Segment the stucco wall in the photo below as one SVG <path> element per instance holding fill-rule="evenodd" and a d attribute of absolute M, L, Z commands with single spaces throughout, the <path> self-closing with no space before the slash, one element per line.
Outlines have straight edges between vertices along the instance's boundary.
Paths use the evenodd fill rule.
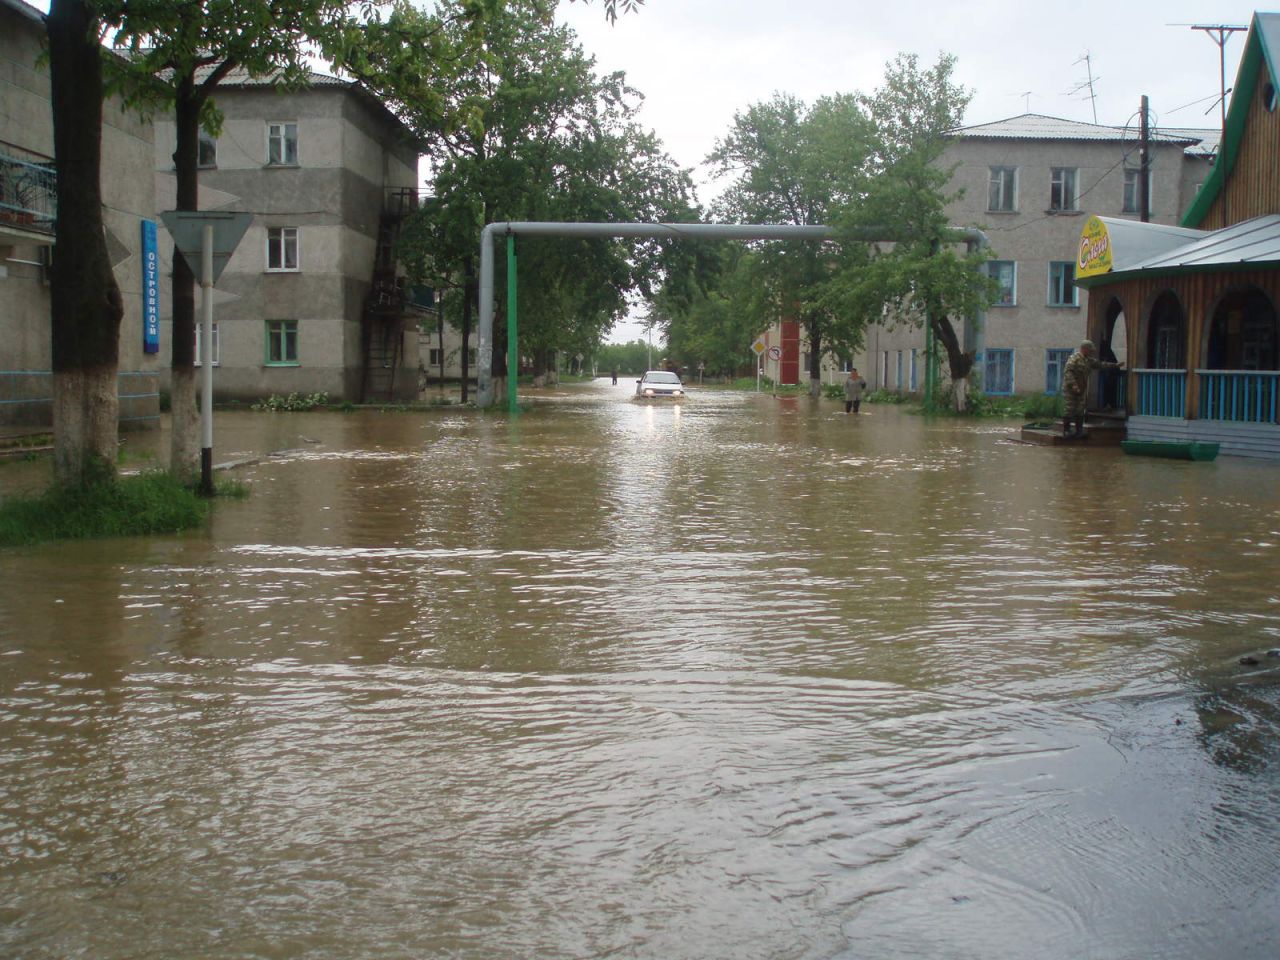
<path fill-rule="evenodd" d="M 152 427 L 158 424 L 158 356 L 144 354 L 142 340 L 142 298 L 141 221 L 155 216 L 154 191 L 149 178 L 136 175 L 149 167 L 154 151 L 153 128 L 135 115 L 124 113 L 114 98 L 104 103 L 101 182 L 108 243 L 124 304 L 119 353 L 122 428 Z M 8 244 L 0 239 L 0 400 L 21 402 L 0 403 L 0 424 L 49 425 L 51 388 L 50 301 L 45 270 L 39 265 L 44 256 L 39 243 Z M 48 69 L 40 64 L 44 24 L 29 6 L 0 2 L 0 153 L 9 147 L 50 158 L 54 152 Z"/>

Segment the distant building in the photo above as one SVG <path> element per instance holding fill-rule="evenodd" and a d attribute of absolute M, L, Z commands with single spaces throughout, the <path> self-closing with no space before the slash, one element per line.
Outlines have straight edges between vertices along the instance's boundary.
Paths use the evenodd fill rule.
<path fill-rule="evenodd" d="M 978 342 L 977 368 L 983 391 L 993 394 L 1057 393 L 1062 365 L 1086 332 L 1088 294 L 1076 286 L 1075 261 L 1086 210 L 1137 221 L 1141 215 L 1137 127 L 1113 127 L 1029 114 L 958 130 L 941 163 L 956 167 L 949 189 L 964 191 L 948 208 L 952 225 L 979 228 L 988 236 L 995 257 L 988 269 L 1000 282 L 1002 296 L 988 311 Z M 1209 172 L 1217 131 L 1160 128 L 1151 133 L 1150 214 L 1152 223 L 1177 224 Z M 921 329 L 884 324 L 868 329 L 864 355 L 856 359 L 871 387 L 914 393 L 923 388 L 925 335 Z M 1125 359 L 1125 340 L 1121 334 L 1110 347 L 1120 361 Z M 947 376 L 944 356 L 940 373 Z"/>
<path fill-rule="evenodd" d="M 249 401 L 275 394 L 327 392 L 333 401 L 402 401 L 417 398 L 419 378 L 419 312 L 392 256 L 400 221 L 417 206 L 418 149 L 407 128 L 359 84 L 316 73 L 307 88 L 287 91 L 235 71 L 219 84 L 214 97 L 225 118 L 218 138 L 201 135 L 199 208 L 249 212 L 255 217 L 215 287 L 214 353 L 216 398 Z M 164 211 L 175 207 L 174 124 L 169 117 L 157 117 L 154 157 L 157 207 Z M 167 269 L 161 336 L 172 336 Z M 167 241 L 161 247 L 167 261 L 173 247 Z"/>
<path fill-rule="evenodd" d="M 48 429 L 52 423 L 51 322 L 47 267 L 53 250 L 56 209 L 56 173 L 54 168 L 52 114 L 48 68 L 40 62 L 45 35 L 44 14 L 20 0 L 0 0 L 0 430 Z M 121 428 L 155 427 L 159 422 L 158 355 L 144 349 L 144 237 L 154 220 L 154 192 L 149 181 L 134 174 L 150 165 L 154 147 L 150 125 L 123 111 L 111 100 L 104 107 L 101 181 L 107 246 L 125 305 L 120 334 L 118 386 Z"/>

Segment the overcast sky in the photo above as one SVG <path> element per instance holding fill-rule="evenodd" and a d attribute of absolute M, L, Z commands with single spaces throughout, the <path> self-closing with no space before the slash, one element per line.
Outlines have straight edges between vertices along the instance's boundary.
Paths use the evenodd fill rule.
<path fill-rule="evenodd" d="M 1095 107 L 1086 94 L 1091 65 L 1098 123 L 1120 125 L 1135 120 L 1142 94 L 1149 95 L 1154 122 L 1166 126 L 1218 128 L 1220 121 L 1216 103 L 1220 87 L 1219 48 L 1214 39 L 1187 24 L 1249 25 L 1255 7 L 1231 0 L 1210 3 L 1175 0 L 1078 0 L 1053 4 L 1023 0 L 905 0 L 871 3 L 855 0 L 651 0 L 610 27 L 603 17 L 601 0 L 561 4 L 559 17 L 575 30 L 584 49 L 595 57 L 600 71 L 622 70 L 646 99 L 639 118 L 662 139 L 679 165 L 693 169 L 702 204 L 711 201 L 716 187 L 698 167 L 739 110 L 784 91 L 808 102 L 835 92 L 871 92 L 881 83 L 885 64 L 900 52 L 917 54 L 924 65 L 932 65 L 943 51 L 957 57 L 956 79 L 974 92 L 965 123 L 983 123 L 1031 112 L 1093 123 Z M 1246 34 L 1235 33 L 1226 44 L 1226 86 L 1232 85 Z M 609 339 L 618 342 L 641 336 L 639 324 L 620 325 Z"/>

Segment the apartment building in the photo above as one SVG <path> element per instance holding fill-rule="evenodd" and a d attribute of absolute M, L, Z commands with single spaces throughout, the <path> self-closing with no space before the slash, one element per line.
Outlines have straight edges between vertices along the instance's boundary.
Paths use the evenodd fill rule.
<path fill-rule="evenodd" d="M 959 129 L 941 162 L 955 168 L 950 186 L 960 194 L 949 207 L 953 225 L 980 228 L 988 236 L 994 256 L 988 270 L 1000 282 L 1001 296 L 987 313 L 976 360 L 982 390 L 992 394 L 1057 393 L 1063 363 L 1086 333 L 1087 292 L 1076 285 L 1075 266 L 1085 213 L 1135 220 L 1141 219 L 1138 126 L 1104 126 L 1026 113 L 1009 119 Z M 1150 132 L 1150 222 L 1177 225 L 1209 173 L 1218 131 L 1159 128 Z M 868 329 L 864 354 L 854 360 L 872 387 L 908 392 L 921 390 L 924 378 L 924 333 L 919 329 L 885 324 Z M 1118 360 L 1125 360 L 1123 320 L 1110 348 Z"/>
<path fill-rule="evenodd" d="M 326 392 L 334 401 L 402 401 L 417 398 L 419 378 L 419 318 L 413 294 L 397 271 L 392 251 L 400 222 L 417 206 L 418 150 L 406 127 L 358 84 L 316 72 L 305 89 L 282 90 L 266 79 L 235 71 L 220 83 L 214 98 L 225 119 L 217 138 L 201 133 L 199 208 L 252 213 L 254 218 L 215 287 L 213 354 L 215 398 L 248 402 L 273 394 Z M 156 205 L 161 211 L 174 208 L 177 187 L 172 158 L 176 135 L 171 119 L 157 118 L 154 153 Z M 173 335 L 166 279 L 161 320 L 161 338 Z M 172 244 L 163 242 L 162 257 L 172 257 Z"/>

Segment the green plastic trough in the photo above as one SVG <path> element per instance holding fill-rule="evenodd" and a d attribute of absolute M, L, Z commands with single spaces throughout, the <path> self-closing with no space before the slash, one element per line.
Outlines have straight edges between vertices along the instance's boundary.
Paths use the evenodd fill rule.
<path fill-rule="evenodd" d="M 1213 461 L 1219 453 L 1219 444 L 1211 442 L 1187 441 L 1122 440 L 1121 445 L 1126 454 L 1198 461 Z"/>

